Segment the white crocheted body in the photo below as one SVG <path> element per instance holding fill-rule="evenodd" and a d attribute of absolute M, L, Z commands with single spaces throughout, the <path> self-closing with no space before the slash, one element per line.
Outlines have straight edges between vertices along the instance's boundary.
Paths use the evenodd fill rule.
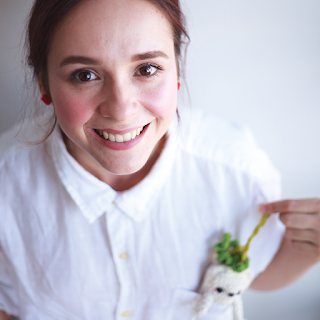
<path fill-rule="evenodd" d="M 230 267 L 223 265 L 213 265 L 208 268 L 204 277 L 204 280 L 200 290 L 201 297 L 196 302 L 195 309 L 196 317 L 200 317 L 206 314 L 213 301 L 220 304 L 227 305 L 233 304 L 234 320 L 243 320 L 243 311 L 241 294 L 246 289 L 247 289 L 252 281 L 252 274 L 249 268 L 239 273 L 234 271 Z"/>

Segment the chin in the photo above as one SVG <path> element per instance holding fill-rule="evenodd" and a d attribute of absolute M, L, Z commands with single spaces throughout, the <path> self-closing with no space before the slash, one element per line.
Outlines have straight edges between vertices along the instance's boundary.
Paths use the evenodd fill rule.
<path fill-rule="evenodd" d="M 110 173 L 111 173 L 115 175 L 128 175 L 133 174 L 138 172 L 144 167 L 148 160 L 148 158 L 145 159 L 145 161 L 141 161 L 141 158 L 139 158 L 139 161 L 134 161 L 134 159 L 126 160 L 124 159 L 120 161 L 119 160 L 114 163 L 115 162 L 111 163 L 110 162 L 106 163 L 100 163 L 101 166 Z"/>

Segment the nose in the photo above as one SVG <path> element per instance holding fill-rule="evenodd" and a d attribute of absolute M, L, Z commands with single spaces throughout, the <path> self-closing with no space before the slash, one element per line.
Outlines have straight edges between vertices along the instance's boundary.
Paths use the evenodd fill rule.
<path fill-rule="evenodd" d="M 111 118 L 118 121 L 124 121 L 129 119 L 137 112 L 138 106 L 138 102 L 136 98 L 135 91 L 132 85 L 129 81 L 117 79 L 109 82 L 103 87 L 101 95 L 102 95 L 102 101 L 99 106 L 99 109 L 101 116 Z"/>

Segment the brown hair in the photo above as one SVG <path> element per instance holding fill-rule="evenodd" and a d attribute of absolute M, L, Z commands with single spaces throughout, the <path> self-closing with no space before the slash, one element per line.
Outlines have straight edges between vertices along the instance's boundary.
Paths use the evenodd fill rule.
<path fill-rule="evenodd" d="M 26 60 L 27 64 L 32 70 L 34 80 L 41 80 L 44 89 L 50 97 L 47 68 L 47 60 L 50 42 L 57 27 L 66 15 L 71 12 L 74 8 L 85 0 L 35 0 L 29 16 L 25 41 L 27 54 Z M 189 36 L 186 29 L 186 23 L 184 15 L 181 10 L 180 5 L 180 0 L 145 0 L 152 3 L 158 7 L 164 12 L 172 26 L 173 32 L 175 53 L 177 62 L 178 75 L 183 77 L 184 73 L 184 55 L 182 49 L 184 45 L 186 50 L 189 40 Z M 54 113 L 54 124 L 41 142 L 45 141 L 50 135 L 54 129 L 57 120 Z"/>
<path fill-rule="evenodd" d="M 84 0 L 36 0 L 31 10 L 28 22 L 26 38 L 27 56 L 27 65 L 32 68 L 34 79 L 39 79 L 40 76 L 45 90 L 50 94 L 48 83 L 47 66 L 47 60 L 49 45 L 57 26 L 68 13 Z M 182 65 L 182 46 L 190 41 L 186 28 L 185 18 L 181 10 L 179 0 L 145 0 L 157 5 L 165 13 L 173 28 L 174 40 L 174 45 L 178 66 L 178 72 L 180 72 Z"/>
<path fill-rule="evenodd" d="M 27 63 L 33 72 L 34 79 L 39 79 L 40 77 L 45 90 L 49 93 L 47 69 L 47 59 L 50 41 L 57 26 L 68 13 L 83 0 L 36 0 L 33 5 L 29 17 L 26 36 L 27 58 Z"/>

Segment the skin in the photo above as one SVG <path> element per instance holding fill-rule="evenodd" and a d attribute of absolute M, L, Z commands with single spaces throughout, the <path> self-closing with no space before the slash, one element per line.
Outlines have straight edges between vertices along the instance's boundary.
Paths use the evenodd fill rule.
<path fill-rule="evenodd" d="M 267 214 L 280 213 L 280 218 L 286 227 L 285 235 L 281 246 L 274 258 L 265 271 L 256 278 L 251 285 L 251 288 L 259 290 L 275 290 L 293 283 L 303 275 L 320 261 L 320 199 L 300 199 L 298 200 L 286 200 L 260 205 L 260 213 Z"/>
<path fill-rule="evenodd" d="M 48 58 L 49 92 L 44 91 L 41 81 L 39 84 L 42 95 L 49 93 L 61 128 L 64 134 L 65 143 L 70 154 L 88 171 L 117 190 L 126 190 L 141 181 L 147 174 L 157 159 L 166 140 L 165 134 L 176 112 L 178 79 L 172 29 L 170 23 L 158 8 L 146 1 L 114 0 L 96 0 L 83 2 L 65 18 L 55 33 L 51 42 Z M 94 131 L 96 129 L 123 134 L 149 124 L 140 142 L 128 150 L 113 150 L 105 145 Z M 91 76 L 90 81 L 80 81 L 84 75 Z M 145 75 L 145 66 L 149 66 L 150 76 Z M 82 73 L 74 73 L 82 69 Z M 70 58 L 75 56 L 84 58 Z"/>
<path fill-rule="evenodd" d="M 9 317 L 5 312 L 1 311 L 0 312 L 0 320 L 9 320 L 10 319 L 10 315 Z"/>
<path fill-rule="evenodd" d="M 53 37 L 48 56 L 49 92 L 46 92 L 39 81 L 41 94 L 49 94 L 52 100 L 68 151 L 85 169 L 117 190 L 125 190 L 136 184 L 146 176 L 157 159 L 166 140 L 165 134 L 175 114 L 177 101 L 177 88 L 178 78 L 171 26 L 167 20 L 157 8 L 145 1 L 118 0 L 94 0 L 83 3 L 66 17 Z M 302 200 L 287 200 L 261 205 L 259 210 L 264 214 L 280 213 L 280 218 L 287 228 L 280 250 L 265 271 L 256 278 L 250 287 L 259 290 L 273 290 L 288 285 L 296 280 L 320 261 L 320 199 L 306 199 Z M 94 128 L 122 131 L 149 125 L 142 140 L 130 150 L 112 150 L 104 146 L 92 132 Z M 93 71 L 93 80 L 83 83 L 71 79 L 72 74 L 79 69 Z M 141 76 L 141 67 L 147 64 L 161 66 L 162 70 L 156 70 L 153 77 Z M 81 61 L 62 64 L 70 56 L 80 56 L 88 58 L 94 61 Z M 140 57 L 142 53 L 157 51 L 164 54 Z M 0 310 L 0 320 L 8 320 L 9 316 Z"/>
<path fill-rule="evenodd" d="M 64 19 L 54 35 L 49 49 L 48 66 L 49 92 L 47 92 L 39 80 L 39 91 L 50 96 L 69 152 L 86 170 L 118 191 L 125 190 L 135 185 L 146 176 L 159 156 L 166 141 L 166 132 L 176 112 L 179 83 L 171 24 L 158 8 L 146 1 L 118 0 L 92 0 L 83 2 Z M 113 150 L 105 147 L 92 131 L 96 129 L 124 133 L 148 124 L 148 128 L 140 142 L 128 150 Z M 93 80 L 86 82 L 71 80 L 72 75 L 78 70 L 90 70 Z M 143 67 L 149 64 L 157 67 L 151 67 L 151 76 L 143 75 Z M 70 61 L 66 64 L 66 59 L 73 56 L 84 57 L 88 60 Z M 11 317 L 0 310 L 0 320 L 7 320 Z"/>

